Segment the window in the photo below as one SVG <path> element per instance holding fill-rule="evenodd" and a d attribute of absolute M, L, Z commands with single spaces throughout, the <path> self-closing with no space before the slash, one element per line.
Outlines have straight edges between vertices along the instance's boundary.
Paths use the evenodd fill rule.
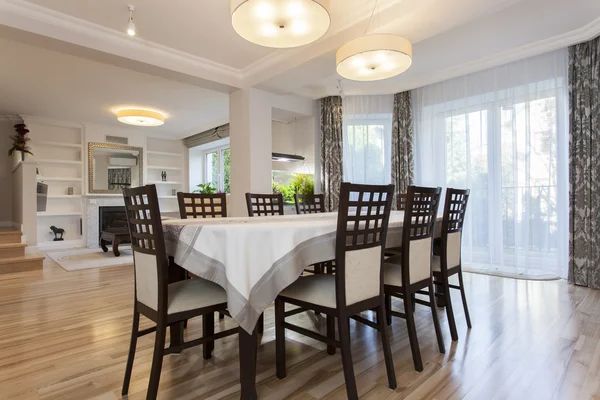
<path fill-rule="evenodd" d="M 355 183 L 376 184 L 389 184 L 391 180 L 391 132 L 393 101 L 393 96 L 350 96 L 343 99 L 343 153 L 344 180 Z"/>
<path fill-rule="evenodd" d="M 568 249 L 568 197 L 567 54 L 565 50 L 555 52 L 422 88 L 413 91 L 413 102 L 415 153 L 415 182 L 420 185 L 465 188 L 471 190 L 463 234 L 462 260 L 464 265 L 481 270 L 493 270 L 531 276 L 566 276 Z"/>
<path fill-rule="evenodd" d="M 204 152 L 205 168 L 205 183 L 210 183 L 221 192 L 230 193 L 230 148 L 227 146 L 217 148 L 208 150 Z"/>

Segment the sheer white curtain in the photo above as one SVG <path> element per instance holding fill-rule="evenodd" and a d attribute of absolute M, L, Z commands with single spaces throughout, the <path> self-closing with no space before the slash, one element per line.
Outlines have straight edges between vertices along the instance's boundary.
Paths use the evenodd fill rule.
<path fill-rule="evenodd" d="M 423 185 L 471 189 L 463 246 L 463 263 L 474 268 L 529 275 L 551 275 L 566 276 L 568 253 L 568 139 L 567 50 L 565 49 L 418 89 L 413 92 L 413 104 L 415 148 L 415 183 Z"/>
<path fill-rule="evenodd" d="M 343 155 L 344 181 L 356 183 L 381 184 L 389 184 L 391 180 L 391 139 L 393 104 L 393 95 L 382 95 L 378 96 L 346 96 L 343 100 Z"/>

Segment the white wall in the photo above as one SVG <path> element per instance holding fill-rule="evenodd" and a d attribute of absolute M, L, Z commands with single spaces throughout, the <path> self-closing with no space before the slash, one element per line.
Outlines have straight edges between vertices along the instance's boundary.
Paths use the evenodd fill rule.
<path fill-rule="evenodd" d="M 13 127 L 14 123 L 9 121 L 0 121 L 0 150 L 2 150 L 2 157 L 0 161 L 0 185 L 3 189 L 3 193 L 0 197 L 0 225 L 8 225 L 13 221 L 12 204 L 13 204 L 11 191 L 13 184 L 12 172 L 13 162 L 11 158 L 7 156 L 8 149 L 12 148 L 12 141 L 10 138 L 11 135 L 16 134 Z"/>
<path fill-rule="evenodd" d="M 315 148 L 314 117 L 307 117 L 288 123 L 273 121 L 272 128 L 272 144 L 273 152 L 299 155 L 305 157 L 305 162 L 273 162 L 272 165 L 273 170 L 286 171 L 296 173 L 303 173 L 314 174 L 315 170 Z"/>

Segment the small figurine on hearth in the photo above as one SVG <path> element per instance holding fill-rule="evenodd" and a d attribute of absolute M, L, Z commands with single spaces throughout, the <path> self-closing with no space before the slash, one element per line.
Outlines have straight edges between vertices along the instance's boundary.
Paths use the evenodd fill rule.
<path fill-rule="evenodd" d="M 58 228 L 54 226 L 51 226 L 50 229 L 54 234 L 55 238 L 54 237 L 54 241 L 62 241 L 64 240 L 63 236 L 65 231 L 64 230 L 63 228 Z"/>
<path fill-rule="evenodd" d="M 161 173 L 161 177 L 163 182 L 166 181 L 167 181 L 167 173 L 166 171 L 162 171 Z"/>

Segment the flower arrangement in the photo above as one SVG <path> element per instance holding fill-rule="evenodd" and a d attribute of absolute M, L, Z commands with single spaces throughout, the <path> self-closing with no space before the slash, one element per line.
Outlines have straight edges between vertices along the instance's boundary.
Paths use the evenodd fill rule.
<path fill-rule="evenodd" d="M 15 151 L 21 152 L 21 160 L 24 160 L 24 154 L 27 153 L 33 156 L 33 153 L 29 150 L 31 149 L 27 146 L 27 142 L 31 139 L 26 136 L 29 132 L 25 124 L 18 124 L 14 126 L 17 133 L 17 135 L 10 136 L 13 141 L 13 146 L 9 149 L 8 153 L 9 157 L 13 155 Z"/>

